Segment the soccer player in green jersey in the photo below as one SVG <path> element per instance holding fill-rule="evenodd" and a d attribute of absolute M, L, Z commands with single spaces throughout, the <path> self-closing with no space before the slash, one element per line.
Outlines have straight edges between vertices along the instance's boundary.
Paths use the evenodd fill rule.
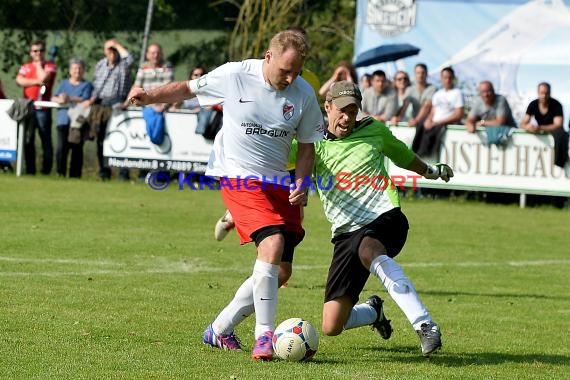
<path fill-rule="evenodd" d="M 397 188 L 393 184 L 384 164 L 386 156 L 395 164 L 430 179 L 442 179 L 447 182 L 453 175 L 452 169 L 444 164 L 427 165 L 401 141 L 394 137 L 385 124 L 370 117 L 357 121 L 356 117 L 361 107 L 361 94 L 356 84 L 342 81 L 333 84 L 326 96 L 325 108 L 328 118 L 328 128 L 325 133 L 325 140 L 315 143 L 316 157 L 314 173 L 318 191 L 327 218 L 332 225 L 332 240 L 334 251 L 327 280 L 323 310 L 322 331 L 329 336 L 339 335 L 343 330 L 369 325 L 385 339 L 389 338 L 392 332 L 390 321 L 384 316 L 381 297 L 371 296 L 365 303 L 357 304 L 359 296 L 371 274 L 383 284 L 390 295 L 406 316 L 420 338 L 422 353 L 427 356 L 441 347 L 441 334 L 439 328 L 420 300 L 414 286 L 394 258 L 401 251 L 407 238 L 408 222 L 401 210 Z"/>

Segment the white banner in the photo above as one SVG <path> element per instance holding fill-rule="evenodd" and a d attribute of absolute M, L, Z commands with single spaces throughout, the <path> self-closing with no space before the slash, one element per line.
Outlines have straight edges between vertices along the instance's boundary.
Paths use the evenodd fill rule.
<path fill-rule="evenodd" d="M 197 122 L 197 114 L 186 112 L 165 112 L 165 141 L 160 145 L 156 145 L 151 142 L 146 132 L 146 124 L 140 109 L 130 109 L 114 114 L 108 124 L 103 153 L 109 165 L 114 167 L 137 168 L 164 171 L 180 171 L 201 173 L 205 172 L 213 141 L 206 139 L 201 135 L 195 133 Z"/>
<path fill-rule="evenodd" d="M 0 101 L 0 161 L 15 161 L 17 156 L 17 123 L 8 116 L 7 111 L 11 106 L 14 100 L 2 99 Z"/>
<path fill-rule="evenodd" d="M 444 137 L 439 161 L 450 165 L 454 170 L 455 175 L 449 183 L 423 179 L 416 180 L 419 187 L 430 187 L 482 191 L 570 196 L 570 162 L 563 169 L 554 165 L 553 138 L 549 135 L 535 135 L 522 132 L 515 132 L 506 148 L 500 149 L 493 145 L 489 149 L 486 145 L 486 135 L 484 131 L 473 134 L 467 133 L 463 126 L 449 127 Z M 390 128 L 394 135 L 410 146 L 415 133 L 415 128 L 398 126 Z M 389 163 L 389 175 L 401 175 L 406 176 L 415 174 Z M 406 186 L 410 187 L 414 184 L 410 181 L 406 181 Z M 429 162 L 435 162 L 435 159 L 428 159 Z"/>

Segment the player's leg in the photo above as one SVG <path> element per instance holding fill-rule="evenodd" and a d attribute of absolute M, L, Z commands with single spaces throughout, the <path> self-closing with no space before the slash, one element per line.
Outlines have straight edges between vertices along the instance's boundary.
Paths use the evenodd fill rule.
<path fill-rule="evenodd" d="M 253 290 L 253 299 L 256 317 L 255 334 L 256 341 L 252 353 L 252 358 L 259 360 L 271 360 L 273 356 L 272 339 L 275 326 L 275 321 L 277 302 L 278 276 L 281 259 L 285 244 L 285 239 L 283 235 L 281 227 L 273 226 L 269 226 L 258 231 L 252 236 L 256 242 L 257 248 L 257 259 L 255 263 L 252 276 Z"/>
<path fill-rule="evenodd" d="M 323 307 L 323 313 L 322 330 L 324 334 L 333 336 L 338 335 L 344 330 L 368 325 L 373 326 L 380 320 L 385 320 L 382 308 L 382 300 L 376 296 L 371 297 L 365 303 L 357 304 L 361 292 L 370 274 L 361 264 L 356 248 L 360 239 L 360 233 L 354 233 L 350 235 L 335 239 L 335 248 L 328 275 L 325 293 L 325 303 Z M 372 299 L 378 301 L 374 303 L 368 302 Z"/>
<path fill-rule="evenodd" d="M 414 286 L 404 272 L 402 267 L 392 258 L 398 254 L 402 248 L 407 237 L 408 224 L 406 218 L 398 208 L 385 214 L 369 225 L 369 232 L 363 238 L 359 247 L 359 255 L 364 267 L 369 268 L 370 272 L 383 284 L 392 298 L 405 315 L 420 337 L 422 345 L 422 351 L 426 356 L 441 347 L 441 336 L 438 325 L 434 323 L 431 316 L 421 301 Z"/>

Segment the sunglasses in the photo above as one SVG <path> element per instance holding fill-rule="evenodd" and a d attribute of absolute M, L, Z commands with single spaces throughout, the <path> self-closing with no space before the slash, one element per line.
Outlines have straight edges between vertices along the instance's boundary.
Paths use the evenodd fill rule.
<path fill-rule="evenodd" d="M 409 79 L 405 77 L 401 77 L 394 79 L 397 81 L 404 80 L 404 81 Z"/>
<path fill-rule="evenodd" d="M 40 52 L 44 52 L 46 50 L 44 49 L 32 49 L 31 52 L 36 53 Z"/>

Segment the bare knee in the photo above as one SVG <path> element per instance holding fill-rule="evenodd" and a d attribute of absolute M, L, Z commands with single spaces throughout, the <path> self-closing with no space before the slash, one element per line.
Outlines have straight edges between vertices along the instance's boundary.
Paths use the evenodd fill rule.
<path fill-rule="evenodd" d="M 321 329 L 324 334 L 328 336 L 336 336 L 341 334 L 348 319 L 353 305 L 349 297 L 346 296 L 342 296 L 326 302 L 323 307 L 323 316 Z"/>
<path fill-rule="evenodd" d="M 341 334 L 345 326 L 332 323 L 328 323 L 328 322 L 323 320 L 322 324 L 321 329 L 324 335 L 329 336 L 337 336 Z"/>
<path fill-rule="evenodd" d="M 278 275 L 278 286 L 280 287 L 287 282 L 290 278 L 292 274 L 292 264 L 290 263 L 285 262 L 281 262 Z"/>

